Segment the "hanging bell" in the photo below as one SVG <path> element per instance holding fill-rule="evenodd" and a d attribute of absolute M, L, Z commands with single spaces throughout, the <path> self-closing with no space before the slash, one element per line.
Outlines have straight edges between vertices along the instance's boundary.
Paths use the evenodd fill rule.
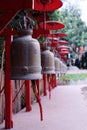
<path fill-rule="evenodd" d="M 44 74 L 54 74 L 55 73 L 55 69 L 54 58 L 54 54 L 50 51 L 48 47 L 47 47 L 45 48 L 44 48 L 41 54 L 41 58 L 42 72 Z"/>
<path fill-rule="evenodd" d="M 65 75 L 67 71 L 67 67 L 63 62 L 62 67 L 62 74 Z"/>
<path fill-rule="evenodd" d="M 60 59 L 56 57 L 55 58 L 55 70 L 56 74 L 59 74 L 60 72 Z"/>
<path fill-rule="evenodd" d="M 64 69 L 65 69 L 63 61 L 60 61 L 60 71 L 61 75 L 64 75 Z"/>
<path fill-rule="evenodd" d="M 40 79 L 42 78 L 41 71 L 41 64 L 40 49 L 39 43 L 36 39 L 32 38 L 32 35 L 33 31 L 30 27 L 30 29 L 24 29 L 19 32 L 19 37 L 14 40 L 13 41 L 11 45 L 11 79 L 14 80 L 27 80 L 27 79 L 31 80 Z"/>

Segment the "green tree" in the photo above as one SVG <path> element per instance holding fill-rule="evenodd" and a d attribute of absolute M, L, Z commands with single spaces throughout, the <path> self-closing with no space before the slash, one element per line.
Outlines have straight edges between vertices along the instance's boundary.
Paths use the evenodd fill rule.
<path fill-rule="evenodd" d="M 69 7 L 65 8 L 64 9 L 59 11 L 59 10 L 54 11 L 51 15 L 50 13 L 50 19 L 52 20 L 56 20 L 60 22 L 64 23 L 65 27 L 64 29 L 60 30 L 58 30 L 58 32 L 62 32 L 67 34 L 67 37 L 61 38 L 64 40 L 68 41 L 69 44 L 67 45 L 71 46 L 73 44 L 77 47 L 79 48 L 81 46 L 85 46 L 87 42 L 87 27 L 83 21 L 81 20 L 80 15 L 80 11 L 77 7 L 73 6 L 67 6 Z"/>

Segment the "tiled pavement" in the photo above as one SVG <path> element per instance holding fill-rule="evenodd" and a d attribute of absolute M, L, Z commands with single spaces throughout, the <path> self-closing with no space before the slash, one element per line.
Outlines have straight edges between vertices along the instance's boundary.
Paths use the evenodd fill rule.
<path fill-rule="evenodd" d="M 43 108 L 43 121 L 40 121 L 39 108 L 37 103 L 32 104 L 32 111 L 30 112 L 25 112 L 25 109 L 22 110 L 22 111 L 15 115 L 13 115 L 13 119 L 14 125 L 12 129 L 13 130 L 87 130 L 87 99 L 85 94 L 87 94 L 83 91 L 85 87 L 86 89 L 87 84 L 82 84 L 84 85 L 76 85 L 62 86 L 58 86 L 54 89 L 53 89 L 51 93 L 51 97 L 50 101 L 49 98 L 48 93 L 46 97 L 42 96 L 41 95 L 41 100 Z M 4 126 L 4 122 L 1 126 L 0 124 L 0 130 L 3 130 Z"/>

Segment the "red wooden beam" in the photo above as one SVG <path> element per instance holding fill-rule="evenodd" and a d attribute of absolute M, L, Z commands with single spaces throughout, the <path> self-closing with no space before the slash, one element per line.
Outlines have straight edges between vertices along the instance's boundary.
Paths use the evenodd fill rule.
<path fill-rule="evenodd" d="M 0 0 L 0 11 L 4 11 L 11 10 L 11 11 L 18 10 L 23 10 L 32 9 L 33 4 L 33 0 Z"/>
<path fill-rule="evenodd" d="M 16 30 L 11 29 L 13 28 L 8 28 L 4 30 L 3 30 L 1 34 L 0 35 L 3 36 L 9 36 L 14 35 L 18 35 L 18 31 Z"/>
<path fill-rule="evenodd" d="M 7 36 L 9 37 L 6 37 L 6 47 L 5 45 L 6 51 L 6 59 L 5 74 L 5 128 L 8 129 L 12 128 L 13 127 L 12 112 L 12 87 L 10 77 L 10 49 L 11 45 L 10 47 L 11 43 L 11 36 Z"/>
<path fill-rule="evenodd" d="M 46 89 L 47 85 L 47 75 L 45 74 L 43 74 L 43 88 L 44 96 L 48 95 L 47 94 L 47 90 L 46 92 L 47 87 Z"/>
<path fill-rule="evenodd" d="M 32 107 L 31 106 L 31 97 L 30 86 L 31 88 L 30 84 L 30 80 L 25 80 L 25 84 L 26 96 L 26 111 L 31 111 Z"/>
<path fill-rule="evenodd" d="M 0 17 L 0 35 L 2 32 L 6 27 L 12 20 L 16 15 L 18 12 L 17 10 L 13 11 L 7 11 L 3 12 L 3 13 Z"/>
<path fill-rule="evenodd" d="M 16 15 L 17 14 L 19 10 L 26 10 L 29 9 L 27 10 L 32 9 L 33 5 L 33 1 L 32 3 L 33 0 L 13 0 L 15 1 L 9 0 L 0 0 L 0 35 L 1 33 L 7 26 L 12 20 Z"/>
<path fill-rule="evenodd" d="M 11 29 L 5 29 L 7 30 L 3 31 L 3 35 L 5 35 L 6 39 L 5 49 L 6 51 L 6 59 L 5 74 L 5 128 L 8 129 L 13 128 L 12 112 L 12 84 L 10 78 L 10 55 L 11 41 L 12 43 L 11 39 L 12 41 L 11 34 L 13 32 L 15 32 Z"/>

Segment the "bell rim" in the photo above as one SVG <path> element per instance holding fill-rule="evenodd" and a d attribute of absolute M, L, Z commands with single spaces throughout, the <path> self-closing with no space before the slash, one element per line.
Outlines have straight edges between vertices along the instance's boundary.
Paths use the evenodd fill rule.
<path fill-rule="evenodd" d="M 42 74 L 55 74 L 55 71 L 42 71 Z"/>
<path fill-rule="evenodd" d="M 27 74 L 25 75 L 15 75 L 10 77 L 11 80 L 33 80 L 42 79 L 42 74 Z"/>

